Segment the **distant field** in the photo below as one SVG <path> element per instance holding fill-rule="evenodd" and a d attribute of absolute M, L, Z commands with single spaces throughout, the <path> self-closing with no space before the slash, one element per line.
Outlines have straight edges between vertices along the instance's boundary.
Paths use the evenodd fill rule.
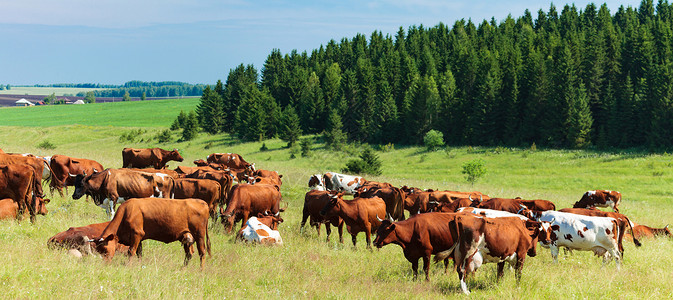
<path fill-rule="evenodd" d="M 168 127 L 182 109 L 186 112 L 193 110 L 199 102 L 198 98 L 180 99 L 105 103 L 78 105 L 59 105 L 24 107 L 10 107 L 0 108 L 0 126 L 18 126 L 43 127 L 78 124 L 95 126 L 148 127 Z"/>
<path fill-rule="evenodd" d="M 412 280 L 411 266 L 397 244 L 370 251 L 365 249 L 364 233 L 359 233 L 357 250 L 352 248 L 350 235 L 344 234 L 345 245 L 338 244 L 338 233 L 333 229 L 331 242 L 325 242 L 324 227 L 320 237 L 309 227 L 299 230 L 308 178 L 311 174 L 340 170 L 356 153 L 328 151 L 322 143 L 313 143 L 311 157 L 290 158 L 290 150 L 278 139 L 264 141 L 269 151 L 260 151 L 263 142 L 239 143 L 228 135 L 208 135 L 202 132 L 193 141 L 177 142 L 180 132 L 174 130 L 172 142 L 158 143 L 155 135 L 168 126 L 181 109 L 190 110 L 199 102 L 195 99 L 118 103 L 96 105 L 0 109 L 0 146 L 4 151 L 47 155 L 60 154 L 97 160 L 106 167 L 121 167 L 121 150 L 125 147 L 179 149 L 185 160 L 179 163 L 169 162 L 171 168 L 192 165 L 192 161 L 214 152 L 236 152 L 261 169 L 275 170 L 284 175 L 281 191 L 288 208 L 282 215 L 285 221 L 279 228 L 285 244 L 280 247 L 254 246 L 233 242 L 233 234 L 225 234 L 220 224 L 213 224 L 210 233 L 213 255 L 206 260 L 205 270 L 199 270 L 196 254 L 189 267 L 181 267 L 184 252 L 178 243 L 143 242 L 143 259 L 127 265 L 127 258 L 119 253 L 109 265 L 97 256 L 76 260 L 60 250 L 49 250 L 45 244 L 49 237 L 70 227 L 106 221 L 105 214 L 89 200 L 72 200 L 72 187 L 64 197 L 54 194 L 48 206 L 49 215 L 38 217 L 36 224 L 11 220 L 0 221 L 0 252 L 3 256 L 0 272 L 4 289 L 3 299 L 38 298 L 257 299 L 282 298 L 371 299 L 435 299 L 461 296 L 457 274 L 450 269 L 446 276 L 442 265 L 431 265 L 431 282 Z M 430 152 L 421 147 L 397 147 L 393 151 L 377 152 L 382 162 L 383 175 L 367 179 L 417 187 L 467 191 L 478 190 L 492 196 L 553 200 L 559 208 L 570 207 L 587 189 L 618 189 L 624 196 L 619 209 L 635 222 L 660 228 L 673 221 L 673 154 L 611 153 L 577 150 L 543 150 L 473 147 L 453 147 Z M 666 239 L 645 240 L 639 249 L 626 240 L 624 263 L 618 272 L 613 261 L 602 267 L 601 259 L 588 252 L 561 253 L 558 264 L 553 263 L 548 249 L 537 247 L 537 256 L 526 258 L 521 281 L 517 286 L 513 271 L 506 270 L 503 282 L 495 282 L 495 264 L 484 265 L 469 282 L 473 298 L 482 299 L 673 299 L 673 272 L 673 241 Z M 464 163 L 479 158 L 483 160 L 488 173 L 473 186 L 465 181 L 460 169 Z M 133 142 L 120 141 L 120 136 L 140 128 Z M 47 151 L 36 146 L 48 140 L 57 148 Z M 7 126 L 7 118 L 27 125 Z"/>
<path fill-rule="evenodd" d="M 103 88 L 99 89 L 83 88 L 67 88 L 45 87 L 19 87 L 9 86 L 12 88 L 9 90 L 0 90 L 0 94 L 16 94 L 21 95 L 25 94 L 30 95 L 50 95 L 54 92 L 56 96 L 62 96 L 66 94 L 76 95 L 81 92 L 85 92 L 97 90 L 104 90 Z"/>

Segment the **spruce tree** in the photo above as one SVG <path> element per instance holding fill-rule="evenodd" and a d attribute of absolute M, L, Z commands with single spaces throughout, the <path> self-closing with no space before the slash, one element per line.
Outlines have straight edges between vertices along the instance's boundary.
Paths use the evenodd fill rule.
<path fill-rule="evenodd" d="M 302 130 L 300 126 L 300 119 L 295 110 L 292 106 L 288 106 L 283 110 L 282 114 L 279 133 L 280 138 L 288 143 L 287 146 L 288 148 L 293 146 L 302 134 Z"/>

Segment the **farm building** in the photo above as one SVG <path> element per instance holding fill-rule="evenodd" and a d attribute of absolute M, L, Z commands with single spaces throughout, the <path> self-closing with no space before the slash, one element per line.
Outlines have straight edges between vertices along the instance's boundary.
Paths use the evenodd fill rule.
<path fill-rule="evenodd" d="M 33 103 L 29 101 L 24 98 L 21 99 L 15 102 L 16 106 L 34 106 L 34 104 Z"/>
<path fill-rule="evenodd" d="M 71 104 L 84 104 L 86 103 L 82 100 L 80 99 L 75 101 Z"/>

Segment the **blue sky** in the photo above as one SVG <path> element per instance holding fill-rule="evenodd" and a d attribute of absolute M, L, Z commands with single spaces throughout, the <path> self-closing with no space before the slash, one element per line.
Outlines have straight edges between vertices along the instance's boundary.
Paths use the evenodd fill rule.
<path fill-rule="evenodd" d="M 253 64 L 259 71 L 271 49 L 278 48 L 285 54 L 292 50 L 309 51 L 327 43 L 331 39 L 351 38 L 359 32 L 368 35 L 375 30 L 394 35 L 400 26 L 406 29 L 412 25 L 433 26 L 441 22 L 451 25 L 457 20 L 470 18 L 477 23 L 484 19 L 502 20 L 509 14 L 517 18 L 528 8 L 535 18 L 538 9 L 548 10 L 552 1 L 518 0 L 510 1 L 460 0 L 420 0 L 414 1 L 392 0 L 344 0 L 340 1 L 270 0 L 255 1 L 237 0 L 58 0 L 0 0 L 0 84 L 25 85 L 59 83 L 89 83 L 120 84 L 131 80 L 154 81 L 177 81 L 212 84 L 219 79 L 225 80 L 229 70 L 240 64 Z M 640 0 L 594 2 L 599 6 L 606 2 L 613 14 L 620 5 L 638 7 Z M 582 10 L 590 1 L 574 1 L 577 7 Z M 566 2 L 554 2 L 560 12 Z"/>

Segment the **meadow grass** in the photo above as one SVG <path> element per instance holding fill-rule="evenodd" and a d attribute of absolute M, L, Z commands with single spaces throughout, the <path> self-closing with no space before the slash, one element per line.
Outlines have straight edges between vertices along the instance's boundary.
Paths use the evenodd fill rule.
<path fill-rule="evenodd" d="M 339 171 L 356 153 L 327 151 L 321 143 L 313 144 L 312 157 L 291 159 L 284 142 L 276 139 L 265 141 L 269 151 L 260 152 L 261 142 L 239 143 L 227 135 L 209 135 L 202 133 L 192 142 L 176 142 L 180 132 L 173 132 L 173 142 L 159 144 L 153 137 L 164 127 L 135 125 L 143 130 L 134 143 L 121 142 L 119 137 L 135 127 L 104 126 L 91 121 L 80 125 L 54 126 L 50 127 L 0 126 L 0 147 L 7 152 L 29 152 L 41 155 L 61 154 L 97 160 L 106 167 L 121 167 L 121 150 L 125 147 L 146 147 L 179 148 L 186 161 L 180 163 L 170 162 L 170 167 L 186 165 L 213 152 L 235 152 L 262 169 L 278 170 L 283 176 L 282 195 L 288 206 L 279 229 L 285 244 L 280 247 L 262 247 L 233 242 L 233 235 L 225 233 L 221 224 L 211 224 L 212 257 L 208 257 L 204 271 L 199 270 L 197 255 L 187 267 L 181 267 L 184 254 L 180 245 L 145 241 L 143 260 L 128 263 L 126 256 L 118 255 L 108 264 L 98 257 L 72 258 L 63 251 L 47 249 L 46 242 L 49 237 L 70 227 L 106 221 L 105 213 L 91 202 L 71 199 L 72 187 L 67 196 L 52 195 L 48 215 L 38 217 L 36 224 L 8 220 L 0 222 L 0 252 L 4 258 L 0 273 L 5 298 L 271 298 L 432 298 L 461 296 L 457 275 L 452 271 L 445 275 L 443 265 L 432 265 L 430 282 L 412 280 L 411 264 L 404 258 L 400 246 L 390 245 L 371 251 L 365 249 L 364 233 L 359 235 L 357 248 L 353 250 L 348 233 L 344 236 L 345 244 L 339 244 L 335 229 L 330 242 L 325 242 L 324 227 L 320 237 L 308 226 L 300 233 L 301 213 L 309 175 L 329 171 Z M 624 199 L 619 209 L 635 222 L 661 228 L 672 220 L 671 196 L 673 173 L 670 154 L 610 154 L 590 151 L 507 149 L 461 147 L 429 152 L 420 147 L 399 147 L 390 152 L 377 152 L 383 164 L 383 175 L 367 179 L 419 187 L 467 191 L 478 190 L 493 196 L 547 199 L 554 201 L 559 208 L 569 207 L 589 189 L 611 189 L 621 191 Z M 671 266 L 673 262 L 673 242 L 666 239 L 644 240 L 640 249 L 625 241 L 625 257 L 621 270 L 617 271 L 613 261 L 603 267 L 600 259 L 587 252 L 575 252 L 571 255 L 561 255 L 558 265 L 553 263 L 548 250 L 538 246 L 538 256 L 526 259 L 521 282 L 517 285 L 512 271 L 507 271 L 502 282 L 496 282 L 494 264 L 484 265 L 469 283 L 474 298 L 580 298 L 661 299 L 673 297 Z M 467 183 L 461 171 L 462 163 L 481 157 L 488 173 L 473 186 Z M 37 147 L 43 140 L 50 140 L 57 148 L 45 151 Z M 116 113 L 126 115 L 127 109 Z"/>
<path fill-rule="evenodd" d="M 77 124 L 95 126 L 140 127 L 169 127 L 181 110 L 188 112 L 194 110 L 198 102 L 199 98 L 186 98 L 182 99 L 156 100 L 89 104 L 81 105 L 58 105 L 23 107 L 8 107 L 0 108 L 0 126 L 18 126 L 47 127 Z"/>
<path fill-rule="evenodd" d="M 62 96 L 66 94 L 75 95 L 81 92 L 85 93 L 90 91 L 101 90 L 105 90 L 105 88 L 73 88 L 51 87 L 33 87 L 11 86 L 10 90 L 4 89 L 5 90 L 0 90 L 0 94 L 27 95 L 50 95 L 53 93 L 57 96 Z"/>

